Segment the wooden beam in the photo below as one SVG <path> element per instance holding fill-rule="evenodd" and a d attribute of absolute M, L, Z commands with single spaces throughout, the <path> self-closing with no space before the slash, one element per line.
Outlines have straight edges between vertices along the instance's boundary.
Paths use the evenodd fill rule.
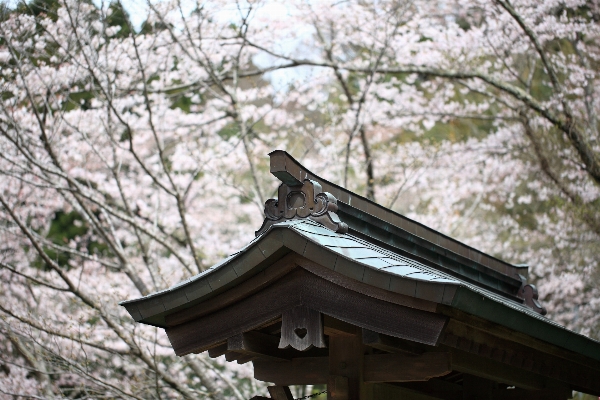
<path fill-rule="evenodd" d="M 294 357 L 295 353 L 293 350 L 285 349 L 286 350 L 278 349 L 279 339 L 275 336 L 270 335 L 255 331 L 249 331 L 251 332 L 242 333 L 228 338 L 226 346 L 227 346 L 227 351 L 231 351 L 257 357 L 261 357 L 271 359 L 277 361 L 286 361 L 290 360 Z"/>
<path fill-rule="evenodd" d="M 324 334 L 328 336 L 351 336 L 357 334 L 357 327 L 327 315 L 324 315 L 323 318 L 324 330 Z"/>
<path fill-rule="evenodd" d="M 436 397 L 421 393 L 413 390 L 390 384 L 385 384 L 373 384 L 369 385 L 373 400 L 394 400 L 398 399 L 415 400 L 436 400 L 445 399 L 440 397 Z"/>
<path fill-rule="evenodd" d="M 251 361 L 257 358 L 256 356 L 241 354 L 236 361 L 237 363 L 241 365 Z"/>
<path fill-rule="evenodd" d="M 426 381 L 434 377 L 446 375 L 452 371 L 450 354 L 445 352 L 430 352 L 415 356 L 408 356 L 400 354 L 388 354 L 366 355 L 364 358 L 364 381 L 369 383 L 388 382 L 401 382 Z"/>
<path fill-rule="evenodd" d="M 521 345 L 520 349 L 534 349 L 544 354 L 559 357 L 571 364 L 579 364 L 579 369 L 582 365 L 595 376 L 600 375 L 600 361 L 594 359 L 585 355 L 575 353 L 558 346 L 553 345 L 520 332 L 516 332 L 504 326 L 471 315 L 464 312 L 448 306 L 439 304 L 438 311 L 451 317 L 445 330 L 445 332 L 453 334 L 459 337 L 468 337 L 473 338 L 475 342 L 486 342 L 491 340 L 496 342 L 500 339 Z"/>
<path fill-rule="evenodd" d="M 219 345 L 209 349 L 208 350 L 209 357 L 214 358 L 221 356 L 227 352 L 227 343 L 223 343 Z"/>
<path fill-rule="evenodd" d="M 328 370 L 328 357 L 304 357 L 302 358 L 295 358 L 288 362 L 275 362 L 270 360 L 258 359 L 253 361 L 255 379 L 280 385 L 290 385 L 327 384 Z"/>
<path fill-rule="evenodd" d="M 550 380 L 567 383 L 577 390 L 600 395 L 600 382 L 597 378 L 600 374 L 600 370 L 594 369 L 594 365 L 585 365 L 572 361 L 577 358 L 566 359 L 553 354 L 546 353 L 548 346 L 543 346 L 543 351 L 495 335 L 484 331 L 480 328 L 468 325 L 460 321 L 450 320 L 448 324 L 440 338 L 440 343 L 485 359 L 489 359 L 509 366 L 516 370 L 543 376 Z"/>
<path fill-rule="evenodd" d="M 446 400 L 463 400 L 463 386 L 460 384 L 451 382 L 447 380 L 439 378 L 433 378 L 425 382 L 405 382 L 400 384 L 401 387 L 421 393 L 430 396 Z"/>
<path fill-rule="evenodd" d="M 419 382 L 401 383 L 400 386 L 414 392 L 440 399 L 447 400 L 461 400 L 469 398 L 499 400 L 567 400 L 572 398 L 572 391 L 561 389 L 529 390 L 511 387 L 498 387 L 492 384 L 492 388 L 488 391 L 484 388 L 474 392 L 475 387 L 471 384 L 474 382 L 463 381 L 463 385 L 456 384 L 439 379 L 435 379 L 425 382 Z"/>
<path fill-rule="evenodd" d="M 242 356 L 242 354 L 235 352 L 229 352 L 229 351 L 225 353 L 225 355 L 226 361 L 231 362 L 235 361 Z"/>
<path fill-rule="evenodd" d="M 515 368 L 505 364 L 468 353 L 459 350 L 451 349 L 452 369 L 454 370 L 511 385 L 525 389 L 536 390 L 540 390 L 545 388 L 548 380 L 539 375 Z"/>
<path fill-rule="evenodd" d="M 270 360 L 254 360 L 254 375 L 257 380 L 284 385 L 328 384 L 328 375 L 339 376 L 345 376 L 353 379 L 360 376 L 363 382 L 371 383 L 376 382 L 393 382 L 424 381 L 432 377 L 445 375 L 451 371 L 449 354 L 441 352 L 426 353 L 419 356 L 408 356 L 400 354 L 368 354 L 363 356 L 363 361 L 356 361 L 352 354 L 354 345 L 343 340 L 337 342 L 330 337 L 330 358 L 324 357 L 315 357 L 295 358 L 288 362 L 278 362 Z M 359 371 L 361 364 L 363 369 Z"/>
<path fill-rule="evenodd" d="M 412 355 L 418 355 L 424 353 L 428 347 L 416 343 L 381 334 L 367 329 L 362 329 L 362 336 L 363 344 L 384 351 L 391 353 L 397 353 L 399 352 Z"/>
<path fill-rule="evenodd" d="M 451 369 L 461 372 L 504 383 L 528 390 L 541 390 L 551 386 L 563 390 L 567 387 L 558 380 L 503 362 L 506 358 L 493 359 L 496 354 L 490 346 L 476 345 L 469 342 L 458 341 L 454 343 L 453 349 L 445 345 L 436 347 L 436 351 L 447 351 L 451 353 Z M 363 343 L 371 347 L 390 352 L 410 354 L 418 354 L 429 347 L 363 329 Z M 445 344 L 447 340 L 447 335 L 443 334 L 441 341 Z M 505 346 L 510 346 L 503 342 Z M 477 350 L 482 354 L 476 353 Z"/>
<path fill-rule="evenodd" d="M 294 400 L 290 390 L 288 386 L 270 386 L 266 389 L 268 389 L 270 395 L 273 400 Z"/>

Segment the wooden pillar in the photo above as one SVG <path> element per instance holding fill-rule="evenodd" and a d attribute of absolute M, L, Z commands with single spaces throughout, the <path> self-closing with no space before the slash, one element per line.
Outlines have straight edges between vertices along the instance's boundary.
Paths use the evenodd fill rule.
<path fill-rule="evenodd" d="M 371 400 L 372 385 L 364 384 L 364 356 L 366 347 L 362 344 L 361 333 L 359 329 L 354 335 L 329 335 L 329 375 L 327 385 L 328 392 L 327 397 L 328 400 Z"/>

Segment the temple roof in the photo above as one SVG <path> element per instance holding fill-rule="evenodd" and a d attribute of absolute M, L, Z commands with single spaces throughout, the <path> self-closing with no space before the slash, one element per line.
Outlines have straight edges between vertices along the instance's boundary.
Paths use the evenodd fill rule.
<path fill-rule="evenodd" d="M 355 377 L 347 371 L 339 373 L 357 385 L 369 385 L 374 390 L 384 390 L 378 399 L 403 398 L 402 390 L 418 389 L 422 394 L 441 389 L 438 398 L 461 397 L 473 382 L 483 382 L 501 398 L 514 398 L 516 387 L 522 398 L 570 399 L 571 389 L 600 395 L 600 343 L 568 329 L 544 316 L 547 310 L 540 304 L 535 286 L 527 282 L 527 267 L 508 263 L 470 247 L 325 180 L 307 170 L 284 151 L 271 152 L 271 172 L 282 181 L 276 198 L 265 202 L 265 218 L 254 239 L 243 248 L 203 272 L 164 290 L 122 303 L 135 321 L 164 328 L 177 356 L 208 351 L 211 358 L 225 354 L 227 361 L 253 362 L 256 379 L 283 385 L 325 383 L 335 391 L 341 358 L 354 360 L 343 365 L 363 366 Z"/>
<path fill-rule="evenodd" d="M 445 305 L 567 349 L 600 360 L 600 343 L 565 328 L 521 303 L 384 248 L 348 233 L 336 233 L 309 219 L 283 221 L 272 225 L 263 233 L 238 252 L 226 258 L 205 271 L 168 289 L 134 300 L 121 302 L 136 321 L 165 328 L 171 325 L 167 316 L 205 301 L 260 272 L 277 260 L 290 252 L 294 252 L 349 278 L 383 289 L 400 294 Z"/>

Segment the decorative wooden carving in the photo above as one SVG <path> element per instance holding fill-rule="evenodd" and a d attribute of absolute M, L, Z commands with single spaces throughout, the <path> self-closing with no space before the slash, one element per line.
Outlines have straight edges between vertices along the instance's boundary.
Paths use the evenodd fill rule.
<path fill-rule="evenodd" d="M 522 284 L 518 294 L 519 297 L 523 298 L 523 303 L 530 308 L 542 315 L 546 315 L 547 311 L 545 307 L 542 306 L 538 299 L 539 294 L 536 286 L 532 284 L 528 284 L 523 276 L 519 275 L 522 281 Z"/>
<path fill-rule="evenodd" d="M 269 227 L 275 223 L 285 220 L 300 219 L 309 218 L 320 223 L 332 231 L 340 233 L 347 233 L 348 229 L 348 225 L 342 222 L 336 213 L 338 209 L 337 200 L 334 196 L 327 192 L 323 192 L 320 183 L 307 179 L 305 179 L 302 185 L 292 186 L 285 184 L 281 184 L 278 190 L 278 199 L 270 199 L 265 202 L 265 219 L 260 229 L 256 232 L 256 236 L 263 234 Z"/>
<path fill-rule="evenodd" d="M 282 318 L 281 337 L 279 345 L 279 349 L 284 349 L 290 346 L 295 349 L 300 351 L 304 351 L 308 349 L 312 346 L 319 348 L 326 348 L 323 332 L 323 326 L 321 313 L 303 306 L 299 306 L 294 308 L 287 310 L 282 313 Z"/>

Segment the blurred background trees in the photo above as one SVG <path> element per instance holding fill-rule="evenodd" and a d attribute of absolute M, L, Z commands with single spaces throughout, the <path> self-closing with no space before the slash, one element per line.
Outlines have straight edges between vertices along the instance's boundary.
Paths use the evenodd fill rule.
<path fill-rule="evenodd" d="M 116 302 L 168 287 L 199 272 L 248 243 L 262 220 L 263 201 L 275 194 L 277 181 L 268 174 L 268 151 L 284 148 L 317 174 L 510 263 L 527 263 L 551 318 L 591 337 L 599 338 L 600 149 L 597 112 L 600 4 L 588 1 L 450 1 L 246 2 L 216 1 L 193 4 L 163 1 L 141 4 L 63 0 L 3 4 L 0 16 L 0 273 L 0 397 L 18 395 L 45 398 L 247 398 L 266 392 L 247 365 L 236 366 L 197 355 L 175 358 L 163 331 L 133 323 Z M 130 15 L 127 9 L 144 10 L 144 15 Z"/>

